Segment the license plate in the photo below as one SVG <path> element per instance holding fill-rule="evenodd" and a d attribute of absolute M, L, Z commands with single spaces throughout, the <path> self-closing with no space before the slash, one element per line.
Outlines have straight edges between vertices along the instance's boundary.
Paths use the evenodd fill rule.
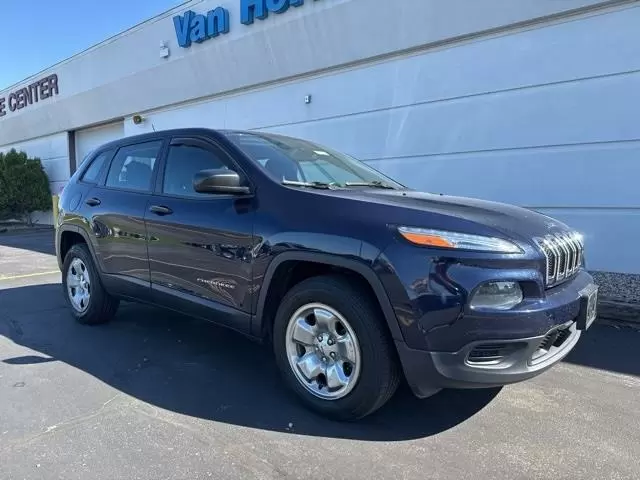
<path fill-rule="evenodd" d="M 590 327 L 597 317 L 597 311 L 598 289 L 597 285 L 593 284 L 587 287 L 580 292 L 580 311 L 577 322 L 577 328 L 580 330 L 586 330 Z"/>

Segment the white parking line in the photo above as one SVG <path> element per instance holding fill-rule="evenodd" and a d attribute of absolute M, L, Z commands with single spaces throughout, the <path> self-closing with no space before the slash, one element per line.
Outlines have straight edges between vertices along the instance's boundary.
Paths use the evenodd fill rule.
<path fill-rule="evenodd" d="M 33 273 L 27 274 L 8 276 L 4 276 L 0 275 L 0 281 L 3 281 L 20 279 L 33 277 L 49 275 L 60 273 L 59 269 L 54 271 L 50 271 Z"/>

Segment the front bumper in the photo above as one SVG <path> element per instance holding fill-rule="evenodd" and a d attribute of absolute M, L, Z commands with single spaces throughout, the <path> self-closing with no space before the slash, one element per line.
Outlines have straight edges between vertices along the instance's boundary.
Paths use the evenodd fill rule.
<path fill-rule="evenodd" d="M 530 379 L 542 373 L 563 359 L 576 345 L 582 332 L 576 328 L 576 321 L 553 329 L 547 335 L 506 341 L 483 341 L 470 343 L 458 352 L 432 352 L 410 349 L 402 341 L 396 344 L 408 383 L 416 396 L 424 398 L 444 388 L 486 388 L 506 385 Z M 489 357 L 481 357 L 481 353 L 488 354 L 496 354 Z"/>
<path fill-rule="evenodd" d="M 578 320 L 581 313 L 581 299 L 580 292 L 585 286 L 593 283 L 591 276 L 583 272 L 560 291 L 550 295 L 544 307 L 539 305 L 535 312 L 520 312 L 521 320 L 515 311 L 510 317 L 471 316 L 459 318 L 455 323 L 455 329 L 460 338 L 465 339 L 462 346 L 454 351 L 430 351 L 411 348 L 404 341 L 396 341 L 397 350 L 409 385 L 417 397 L 426 397 L 444 388 L 483 388 L 500 386 L 527 380 L 540 374 L 562 360 L 576 345 L 583 332 L 578 326 Z M 522 318 L 530 325 L 528 331 L 521 323 Z"/>

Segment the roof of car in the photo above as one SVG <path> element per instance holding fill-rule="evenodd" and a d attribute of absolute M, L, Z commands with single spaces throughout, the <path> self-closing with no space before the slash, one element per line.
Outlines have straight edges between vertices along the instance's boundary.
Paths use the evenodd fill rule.
<path fill-rule="evenodd" d="M 168 136 L 210 135 L 218 136 L 217 135 L 233 133 L 236 134 L 261 134 L 266 133 L 248 130 L 234 129 L 218 129 L 202 127 L 189 127 L 185 128 L 178 128 L 161 130 L 123 137 L 106 143 L 99 147 L 100 150 L 117 147 L 123 145 L 147 141 Z M 274 134 L 269 132 L 270 136 Z"/>
<path fill-rule="evenodd" d="M 131 143 L 141 142 L 158 138 L 162 138 L 167 136 L 182 135 L 188 135 L 208 133 L 215 133 L 216 130 L 204 128 L 180 128 L 176 129 L 172 129 L 162 130 L 127 136 L 105 143 L 100 148 L 105 148 Z"/>

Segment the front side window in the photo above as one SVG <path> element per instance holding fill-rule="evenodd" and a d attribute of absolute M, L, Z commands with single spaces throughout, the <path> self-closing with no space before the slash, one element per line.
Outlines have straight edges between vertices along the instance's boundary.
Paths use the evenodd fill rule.
<path fill-rule="evenodd" d="M 163 192 L 167 194 L 194 197 L 198 197 L 207 194 L 202 194 L 195 191 L 193 182 L 195 174 L 202 170 L 213 169 L 224 169 L 228 168 L 224 162 L 221 154 L 212 149 L 191 145 L 172 145 L 169 149 L 166 162 L 163 185 Z"/>
<path fill-rule="evenodd" d="M 280 135 L 255 132 L 225 132 L 226 136 L 251 159 L 258 164 L 274 178 L 279 181 L 289 181 L 310 183 L 317 182 L 324 183 L 346 188 L 351 187 L 373 185 L 382 185 L 388 188 L 404 188 L 403 186 L 362 162 L 345 154 L 334 151 L 316 143 Z"/>
<path fill-rule="evenodd" d="M 136 191 L 150 191 L 153 172 L 156 165 L 156 160 L 162 145 L 162 141 L 156 141 L 126 146 L 119 149 L 113 160 L 107 177 L 106 186 Z"/>

